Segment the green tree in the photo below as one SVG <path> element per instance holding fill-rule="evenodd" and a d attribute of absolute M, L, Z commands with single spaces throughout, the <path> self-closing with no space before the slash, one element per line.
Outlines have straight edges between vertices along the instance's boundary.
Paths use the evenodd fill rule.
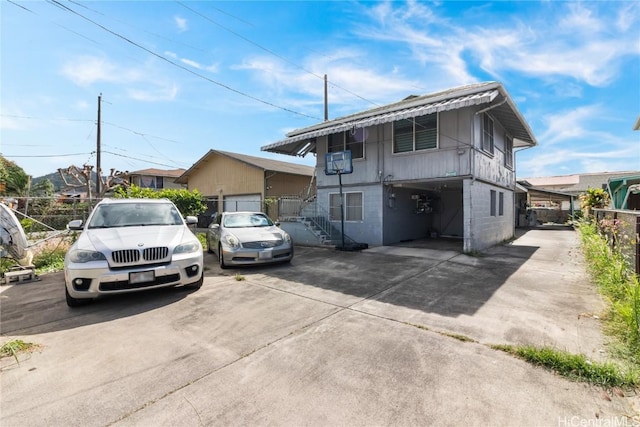
<path fill-rule="evenodd" d="M 173 202 L 183 215 L 198 215 L 206 210 L 206 206 L 203 201 L 203 195 L 196 190 L 192 191 L 184 189 L 171 189 L 155 190 L 147 188 L 143 188 L 133 185 L 127 188 L 120 187 L 114 191 L 114 198 L 152 198 L 154 199 L 165 198 Z"/>
<path fill-rule="evenodd" d="M 2 156 L 0 156 L 0 179 L 6 183 L 5 191 L 7 196 L 25 196 L 28 190 L 29 178 L 25 171 L 13 161 L 8 160 Z"/>

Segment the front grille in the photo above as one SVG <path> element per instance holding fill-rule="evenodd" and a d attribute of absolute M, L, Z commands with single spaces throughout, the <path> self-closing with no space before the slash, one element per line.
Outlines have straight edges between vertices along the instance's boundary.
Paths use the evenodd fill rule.
<path fill-rule="evenodd" d="M 243 243 L 242 245 L 244 248 L 253 249 L 259 249 L 270 248 L 279 246 L 283 244 L 283 240 L 279 239 L 281 240 L 259 241 Z"/>
<path fill-rule="evenodd" d="M 142 250 L 136 249 L 119 250 L 112 253 L 112 259 L 115 264 L 130 264 L 139 262 L 141 258 L 145 261 L 158 261 L 167 258 L 169 254 L 169 249 L 166 247 L 155 247 L 151 248 L 146 248 Z"/>
<path fill-rule="evenodd" d="M 159 276 L 152 282 L 150 282 L 131 284 L 127 280 L 121 281 L 100 283 L 99 287 L 100 291 L 112 291 L 132 289 L 150 287 L 158 285 L 167 284 L 174 282 L 178 282 L 180 279 L 180 274 L 171 274 L 173 275 Z"/>
<path fill-rule="evenodd" d="M 169 251 L 167 247 L 157 247 L 153 248 L 145 248 L 143 251 L 143 258 L 147 261 L 156 261 L 164 259 L 168 256 Z"/>
<path fill-rule="evenodd" d="M 140 252 L 134 248 L 129 250 L 125 250 L 113 251 L 112 256 L 113 262 L 122 264 L 127 263 L 134 263 L 139 261 L 140 257 Z"/>

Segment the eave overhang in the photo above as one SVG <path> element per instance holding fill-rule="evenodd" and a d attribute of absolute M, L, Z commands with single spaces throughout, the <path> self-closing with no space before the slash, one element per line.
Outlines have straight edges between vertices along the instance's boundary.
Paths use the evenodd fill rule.
<path fill-rule="evenodd" d="M 513 138 L 514 148 L 525 148 L 535 146 L 537 143 L 530 128 L 501 84 L 494 82 L 470 86 L 470 88 L 455 89 L 434 95 L 427 95 L 413 98 L 393 104 L 325 122 L 290 132 L 285 139 L 262 147 L 262 151 L 272 152 L 303 157 L 310 152 L 315 152 L 316 138 L 335 133 L 407 119 L 412 119 L 420 116 L 472 106 L 485 105 L 491 110 L 491 114 L 501 123 Z"/>

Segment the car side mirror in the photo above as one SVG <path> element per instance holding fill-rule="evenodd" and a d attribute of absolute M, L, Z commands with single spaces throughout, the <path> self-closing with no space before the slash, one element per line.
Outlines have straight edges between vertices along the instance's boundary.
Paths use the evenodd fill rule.
<path fill-rule="evenodd" d="M 197 224 L 198 220 L 196 216 L 187 216 L 185 219 L 185 220 L 188 226 L 189 225 Z"/>
<path fill-rule="evenodd" d="M 214 223 L 210 225 L 210 228 L 216 230 L 220 228 L 220 225 L 216 223 Z"/>
<path fill-rule="evenodd" d="M 278 227 L 280 227 L 281 223 L 278 221 L 277 220 L 274 224 Z"/>
<path fill-rule="evenodd" d="M 73 230 L 78 231 L 83 229 L 83 220 L 71 220 L 67 225 L 67 229 L 69 230 Z"/>

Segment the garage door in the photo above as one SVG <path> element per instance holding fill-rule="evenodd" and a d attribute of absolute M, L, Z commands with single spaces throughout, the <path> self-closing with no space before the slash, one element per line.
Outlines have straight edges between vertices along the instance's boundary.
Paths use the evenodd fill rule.
<path fill-rule="evenodd" d="M 261 202 L 260 195 L 244 195 L 242 196 L 230 196 L 224 197 L 224 211 L 228 212 L 243 211 L 261 211 Z"/>

